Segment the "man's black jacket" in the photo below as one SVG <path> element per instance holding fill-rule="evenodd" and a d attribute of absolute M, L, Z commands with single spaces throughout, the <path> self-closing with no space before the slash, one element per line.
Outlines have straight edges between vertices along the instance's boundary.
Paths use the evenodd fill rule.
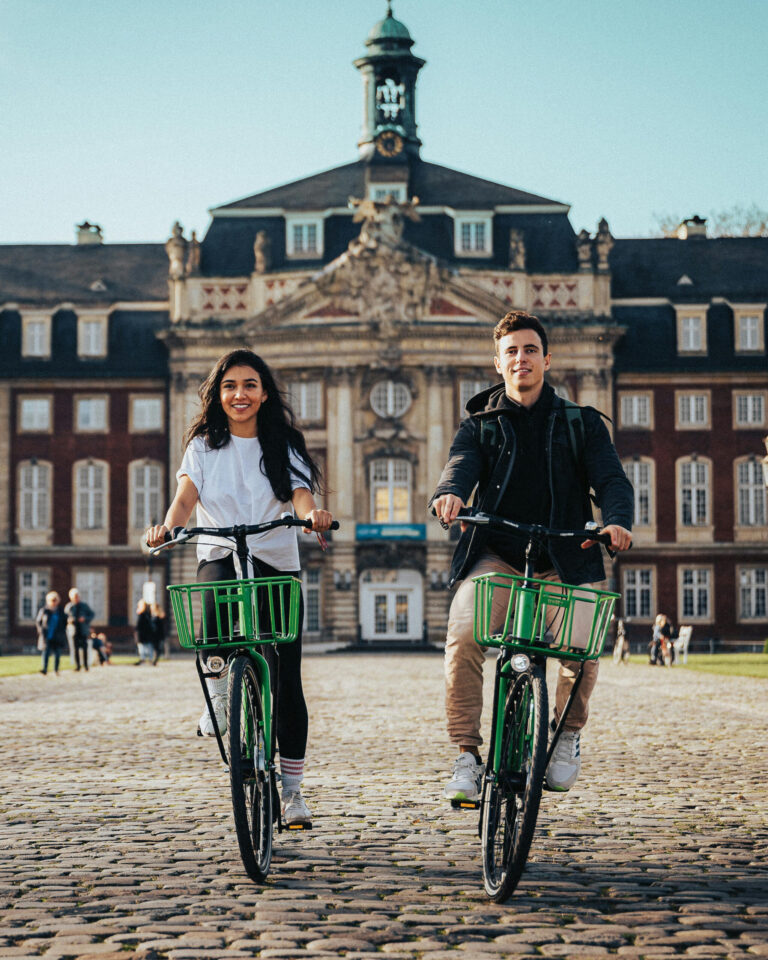
<path fill-rule="evenodd" d="M 584 433 L 583 466 L 580 471 L 573 453 L 563 403 L 547 383 L 542 391 L 549 391 L 552 408 L 546 426 L 546 457 L 548 473 L 541 481 L 549 486 L 551 506 L 549 526 L 558 529 L 581 529 L 592 517 L 589 487 L 594 490 L 595 499 L 601 510 L 603 525 L 617 524 L 630 531 L 633 514 L 633 489 L 625 474 L 600 413 L 592 407 L 581 408 Z M 468 416 L 462 421 L 451 446 L 448 460 L 430 503 L 438 496 L 452 493 L 467 503 L 475 489 L 474 507 L 485 512 L 496 513 L 512 473 L 517 451 L 515 432 L 504 405 L 505 387 L 500 383 L 473 397 L 467 405 Z M 596 545 L 586 550 L 571 540 L 551 541 L 548 550 L 557 573 L 563 582 L 574 584 L 594 583 L 604 579 L 605 574 L 600 547 Z M 483 552 L 487 541 L 487 529 L 470 525 L 459 539 L 452 562 L 449 581 L 451 585 L 465 576 Z M 480 440 L 481 422 L 488 417 L 498 422 L 501 442 L 493 451 L 482 448 Z"/>

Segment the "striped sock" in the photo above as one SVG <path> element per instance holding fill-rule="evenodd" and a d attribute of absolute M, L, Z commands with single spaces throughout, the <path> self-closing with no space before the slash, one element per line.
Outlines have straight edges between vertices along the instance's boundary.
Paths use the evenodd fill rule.
<path fill-rule="evenodd" d="M 280 768 L 283 794 L 300 790 L 300 788 L 303 777 L 305 759 L 291 759 L 280 756 Z"/>

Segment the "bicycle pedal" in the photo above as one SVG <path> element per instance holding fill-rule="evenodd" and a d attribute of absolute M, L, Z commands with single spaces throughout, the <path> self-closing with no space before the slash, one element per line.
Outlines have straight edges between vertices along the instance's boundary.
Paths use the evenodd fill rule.
<path fill-rule="evenodd" d="M 297 831 L 312 830 L 312 824 L 297 823 L 295 824 L 286 824 L 285 828 L 290 831 Z"/>
<path fill-rule="evenodd" d="M 480 808 L 480 800 L 470 800 L 454 798 L 450 800 L 451 807 L 455 809 L 467 809 L 476 810 Z"/>

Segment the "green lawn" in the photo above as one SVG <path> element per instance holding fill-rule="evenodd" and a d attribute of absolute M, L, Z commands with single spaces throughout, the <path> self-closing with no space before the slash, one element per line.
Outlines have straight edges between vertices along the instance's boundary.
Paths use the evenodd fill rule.
<path fill-rule="evenodd" d="M 0 678 L 17 675 L 38 673 L 41 668 L 41 656 L 6 656 L 0 657 Z M 111 661 L 113 665 L 123 665 L 135 663 L 137 657 L 123 655 L 112 656 Z M 60 671 L 66 671 L 75 669 L 68 656 L 63 656 L 60 662 Z M 49 674 L 53 674 L 53 657 L 49 662 Z"/>
<path fill-rule="evenodd" d="M 763 679 L 768 679 L 768 654 L 754 653 L 723 653 L 719 654 L 689 654 L 687 666 L 679 662 L 672 669 L 687 669 L 702 672 L 734 676 L 745 676 Z M 647 663 L 647 656 L 632 655 L 631 662 L 640 664 Z"/>

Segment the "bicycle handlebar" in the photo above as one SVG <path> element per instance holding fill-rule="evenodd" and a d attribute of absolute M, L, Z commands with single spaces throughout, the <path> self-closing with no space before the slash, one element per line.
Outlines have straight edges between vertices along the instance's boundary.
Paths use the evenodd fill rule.
<path fill-rule="evenodd" d="M 587 529 L 577 530 L 572 529 L 562 530 L 549 528 L 539 524 L 530 524 L 509 520 L 499 516 L 465 508 L 457 514 L 456 520 L 478 526 L 485 525 L 499 530 L 507 528 L 515 532 L 541 541 L 557 539 L 575 539 L 584 542 L 589 540 L 599 542 L 610 547 L 611 543 L 611 538 L 610 534 Z"/>
<path fill-rule="evenodd" d="M 174 544 L 186 542 L 193 537 L 202 535 L 224 537 L 246 537 L 251 535 L 265 533 L 282 526 L 287 527 L 302 527 L 312 530 L 312 523 L 306 519 L 290 516 L 284 516 L 277 519 L 257 524 L 240 524 L 227 527 L 176 527 L 165 534 L 164 543 L 149 549 L 149 554 L 153 555 Z M 339 522 L 334 520 L 329 528 L 333 530 L 339 529 Z"/>

